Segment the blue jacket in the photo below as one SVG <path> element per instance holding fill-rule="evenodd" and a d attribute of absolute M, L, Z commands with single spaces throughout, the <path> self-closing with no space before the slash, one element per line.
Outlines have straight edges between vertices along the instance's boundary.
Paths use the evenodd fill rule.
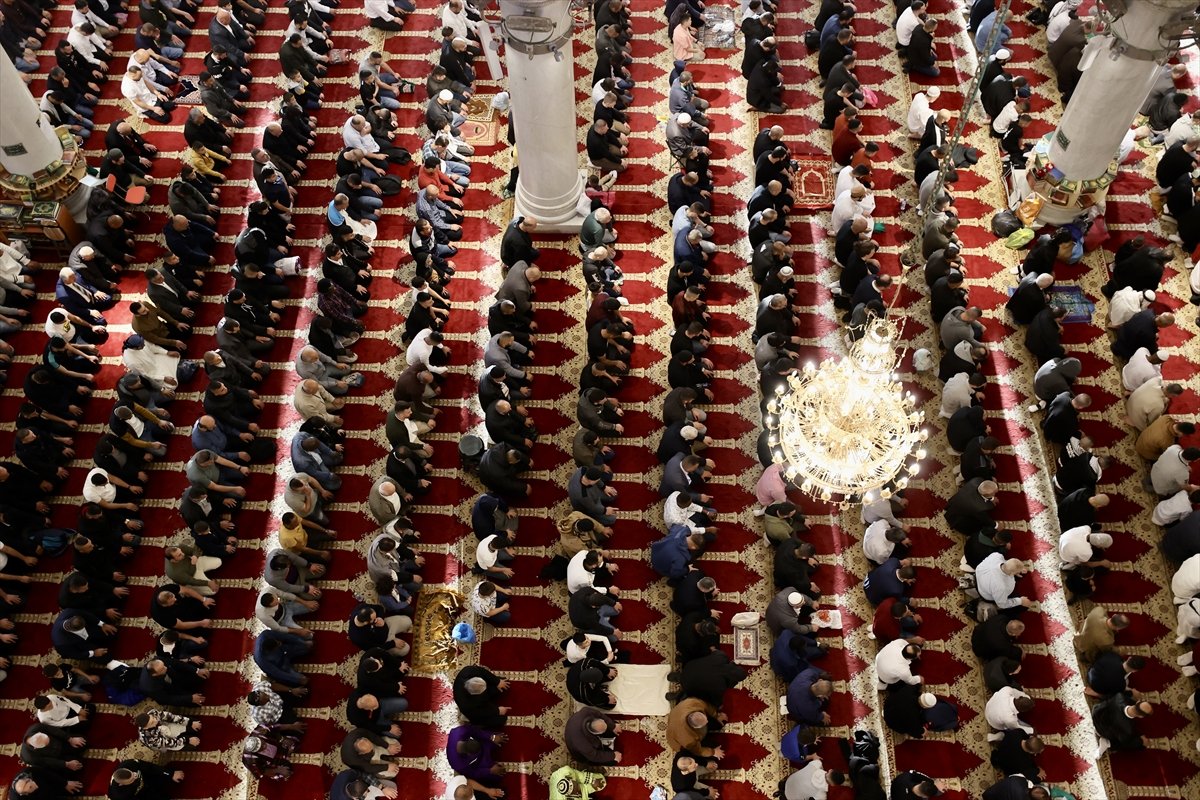
<path fill-rule="evenodd" d="M 805 725 L 814 726 L 822 725 L 822 715 L 824 711 L 824 701 L 812 695 L 811 690 L 812 685 L 820 678 L 820 671 L 812 666 L 800 672 L 789 685 L 787 692 L 787 708 L 789 716 L 794 720 Z"/>
<path fill-rule="evenodd" d="M 877 606 L 889 597 L 899 598 L 905 596 L 907 586 L 895 575 L 901 566 L 899 559 L 891 558 L 871 571 L 866 578 L 863 585 L 864 592 L 868 600 L 873 606 Z"/>
<path fill-rule="evenodd" d="M 687 538 L 691 530 L 685 525 L 675 525 L 670 528 L 666 536 L 651 544 L 650 561 L 652 568 L 661 575 L 670 579 L 678 579 L 687 574 L 689 565 L 692 559 L 692 554 L 687 547 Z"/>
<path fill-rule="evenodd" d="M 785 629 L 777 636 L 769 655 L 771 670 L 782 680 L 789 683 L 807 667 L 808 663 L 801 654 L 796 653 L 791 646 L 792 640 L 798 635 L 793 631 Z"/>

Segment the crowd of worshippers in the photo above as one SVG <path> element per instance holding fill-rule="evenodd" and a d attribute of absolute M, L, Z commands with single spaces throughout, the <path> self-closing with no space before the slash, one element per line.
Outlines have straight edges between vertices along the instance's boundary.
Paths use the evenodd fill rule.
<path fill-rule="evenodd" d="M 37 558 L 71 551 L 73 571 L 64 579 L 50 638 L 62 662 L 45 666 L 46 691 L 32 702 L 39 721 L 21 738 L 23 768 L 10 785 L 17 797 L 56 797 L 81 791 L 87 726 L 97 714 L 92 697 L 101 682 L 111 702 L 132 706 L 147 697 L 154 704 L 133 719 L 138 741 L 163 755 L 199 748 L 202 723 L 190 713 L 205 702 L 205 648 L 220 606 L 216 571 L 238 552 L 237 515 L 253 465 L 273 462 L 275 443 L 256 423 L 265 403 L 256 390 L 266 378 L 285 301 L 297 291 L 288 278 L 299 272 L 291 213 L 315 133 L 314 108 L 328 51 L 332 6 L 300 0 L 287 7 L 292 21 L 280 58 L 286 76 L 294 77 L 279 102 L 281 121 L 268 124 L 252 157 L 261 200 L 250 203 L 246 228 L 237 238 L 232 276 L 212 349 L 197 354 L 191 328 L 212 268 L 224 165 L 232 155 L 230 129 L 242 127 L 240 99 L 247 97 L 246 57 L 266 6 L 243 2 L 218 9 L 210 26 L 211 51 L 199 80 L 205 113 L 194 108 L 185 126 L 189 161 L 167 188 L 172 215 L 163 231 L 168 252 L 145 272 L 147 300 L 128 303 L 133 332 L 123 343 L 117 398 L 84 481 L 77 525 L 73 530 L 51 527 L 49 501 L 63 486 L 83 411 L 99 386 L 97 346 L 108 339 L 106 313 L 122 301 L 119 282 L 138 259 L 133 234 L 143 219 L 125 198 L 131 186 L 151 184 L 156 151 L 123 120 L 109 126 L 101 175 L 114 177 L 113 191 L 93 190 L 85 236 L 59 274 L 53 308 L 43 324 L 49 342 L 26 378 L 13 459 L 0 467 L 4 520 L 4 601 L 17 609 Z M 283 779 L 292 773 L 288 758 L 305 729 L 295 714 L 309 683 L 296 664 L 311 648 L 312 633 L 295 619 L 316 610 L 334 532 L 324 510 L 342 483 L 334 471 L 343 458 L 342 397 L 363 383 L 350 348 L 361 335 L 371 279 L 368 229 L 354 225 L 380 206 L 358 191 L 369 167 L 380 182 L 398 154 L 384 151 L 395 130 L 362 125 L 361 117 L 346 126 L 369 139 L 370 156 L 357 149 L 340 158 L 338 191 L 328 210 L 330 241 L 324 250 L 315 316 L 297 360 L 294 405 L 302 422 L 289 447 L 295 475 L 288 481 L 278 547 L 268 552 L 263 579 L 269 587 L 256 602 L 256 616 L 265 629 L 256 637 L 252 659 L 265 675 L 247 697 L 255 729 L 243 744 L 243 762 L 260 779 Z M 412 535 L 397 508 L 378 521 L 390 524 L 372 545 L 370 564 L 380 602 L 354 609 L 349 624 L 351 639 L 364 648 L 358 692 L 349 699 L 348 718 L 396 733 L 391 717 L 403 710 L 403 640 L 422 560 L 407 547 Z M 129 591 L 126 565 L 141 543 L 141 500 L 170 437 L 189 426 L 193 452 L 184 469 L 189 484 L 177 506 L 188 534 L 163 550 L 164 566 L 149 611 L 158 638 L 156 654 L 139 667 L 110 659 Z M 150 49 L 161 76 L 181 55 L 194 5 L 143 4 L 142 19 L 170 16 L 139 28 L 139 55 Z M 72 33 L 57 50 L 60 67 L 50 75 L 74 87 L 81 112 L 95 100 L 105 65 L 81 66 L 76 35 L 98 27 L 103 10 L 80 0 Z M 115 765 L 108 794 L 114 798 L 165 798 L 184 772 L 130 759 Z M 35 292 L 27 273 L 38 266 L 16 247 L 0 250 L 12 322 L 23 325 Z M 190 422 L 171 413 L 176 392 L 204 371 L 203 413 Z M 363 57 L 360 72 L 376 71 L 385 85 L 399 82 L 376 52 Z M 2 669 L 21 648 L 10 618 L 4 617 Z M 362 797 L 373 777 L 354 773 L 345 797 Z M 11 363 L 14 349 L 5 343 L 0 356 Z M 125 16 L 113 16 L 113 36 Z M 89 55 L 108 51 L 99 41 Z"/>
<path fill-rule="evenodd" d="M 1180 64 L 1161 68 L 1150 94 L 1141 111 L 1148 118 L 1145 124 L 1134 131 L 1133 136 L 1145 135 L 1152 144 L 1162 143 L 1163 151 L 1155 167 L 1155 185 L 1151 190 L 1151 204 L 1160 210 L 1163 223 L 1176 226 L 1174 232 L 1166 234 L 1169 240 L 1179 245 L 1185 254 L 1195 255 L 1200 247 L 1200 107 L 1188 113 L 1182 110 L 1190 99 L 1176 87 L 1187 79 L 1187 69 Z M 1193 303 L 1200 302 L 1200 263 L 1194 261 L 1190 282 Z"/>
<path fill-rule="evenodd" d="M 1108 300 L 1107 328 L 1112 332 L 1111 349 L 1120 366 L 1126 419 L 1133 432 L 1135 451 L 1147 464 L 1144 486 L 1153 499 L 1152 522 L 1165 528 L 1159 546 L 1168 560 L 1181 566 L 1170 585 L 1178 610 L 1177 644 L 1194 644 L 1200 636 L 1200 510 L 1200 488 L 1191 480 L 1192 464 L 1200 459 L 1200 448 L 1185 446 L 1180 440 L 1195 435 L 1196 424 L 1169 412 L 1183 392 L 1183 385 L 1163 379 L 1162 371 L 1170 353 L 1159 342 L 1160 333 L 1174 325 L 1174 316 L 1156 302 L 1166 266 L 1174 257 L 1169 250 L 1149 246 L 1140 235 L 1123 243 L 1114 254 L 1111 278 L 1101 289 Z M 1057 234 L 1038 242 L 1019 268 L 1020 281 L 1007 307 L 1015 323 L 1026 326 L 1025 343 L 1038 364 L 1033 389 L 1038 401 L 1030 411 L 1043 411 L 1042 434 L 1058 455 L 1054 479 L 1059 527 L 1059 552 L 1069 604 L 1086 600 L 1118 565 L 1104 551 L 1114 543 L 1114 535 L 1101 532 L 1110 496 L 1098 488 L 1113 459 L 1098 453 L 1081 417 L 1092 404 L 1092 398 L 1078 382 L 1084 367 L 1062 344 L 1062 329 L 1068 313 L 1051 301 L 1054 265 L 1065 257 L 1071 238 Z M 1129 618 L 1094 605 L 1074 638 L 1076 649 L 1087 676 L 1089 696 L 1098 699 L 1091 711 L 1100 740 L 1098 754 L 1110 749 L 1135 750 L 1149 745 L 1139 730 L 1138 720 L 1152 714 L 1153 707 L 1134 686 L 1133 673 L 1145 666 L 1142 658 L 1123 654 L 1115 647 L 1118 633 L 1129 626 Z M 963 455 L 963 477 L 983 482 L 960 491 L 962 520 L 971 529 L 983 522 L 995 500 L 995 486 L 988 471 L 977 472 L 999 443 L 984 430 L 984 440 Z M 983 333 L 982 322 L 958 308 L 963 319 L 975 328 L 971 347 Z M 1019 562 L 1005 562 L 1000 569 L 1012 577 L 1028 569 Z M 1188 674 L 1195 675 L 1190 651 L 1179 662 Z M 999 590 L 990 599 L 1004 609 Z M 964 406 L 955 415 L 970 413 Z"/>

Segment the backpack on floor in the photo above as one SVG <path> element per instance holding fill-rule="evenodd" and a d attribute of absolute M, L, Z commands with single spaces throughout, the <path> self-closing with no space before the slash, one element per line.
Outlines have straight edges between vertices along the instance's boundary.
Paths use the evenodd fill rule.
<path fill-rule="evenodd" d="M 851 747 L 852 756 L 873 764 L 877 762 L 881 751 L 880 739 L 873 733 L 865 730 L 855 730 Z"/>
<path fill-rule="evenodd" d="M 998 237 L 1005 238 L 1024 227 L 1024 226 L 1013 211 L 1009 210 L 1003 210 L 996 213 L 993 217 L 991 223 L 991 228 L 994 235 Z"/>
<path fill-rule="evenodd" d="M 806 49 L 810 52 L 817 52 L 820 48 L 820 32 L 815 29 L 811 29 L 804 34 L 804 41 Z"/>

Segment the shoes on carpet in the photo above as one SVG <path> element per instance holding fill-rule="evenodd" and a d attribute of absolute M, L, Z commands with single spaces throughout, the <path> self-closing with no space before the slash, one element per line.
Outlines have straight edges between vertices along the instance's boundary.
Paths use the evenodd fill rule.
<path fill-rule="evenodd" d="M 1193 654 L 1189 652 L 1177 657 L 1177 663 L 1181 666 L 1185 666 L 1193 664 Z"/>
<path fill-rule="evenodd" d="M 504 188 L 501 193 L 501 198 L 506 199 L 513 198 L 514 192 L 507 188 Z"/>
<path fill-rule="evenodd" d="M 1193 677 L 1197 675 L 1198 671 L 1196 667 L 1192 666 L 1187 666 L 1182 668 L 1181 673 L 1183 675 L 1186 677 Z M 1190 706 L 1194 706 L 1194 703 L 1189 699 Z"/>

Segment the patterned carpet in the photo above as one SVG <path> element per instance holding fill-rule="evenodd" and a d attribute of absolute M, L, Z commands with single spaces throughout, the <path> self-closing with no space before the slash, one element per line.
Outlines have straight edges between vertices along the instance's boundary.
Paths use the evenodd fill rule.
<path fill-rule="evenodd" d="M 1160 532 L 1149 522 L 1139 463 L 1121 418 L 1119 368 L 1112 363 L 1102 325 L 1069 325 L 1069 349 L 1085 362 L 1084 382 L 1097 402 L 1085 415 L 1087 430 L 1119 462 L 1104 477 L 1114 501 L 1102 518 L 1118 540 L 1112 556 L 1123 562 L 1102 584 L 1095 600 L 1131 613 L 1136 623 L 1119 640 L 1152 661 L 1136 684 L 1161 691 L 1162 704 L 1148 723 L 1156 748 L 1092 761 L 1095 741 L 1069 636 L 1090 605 L 1066 607 L 1058 574 L 1049 456 L 1027 407 L 1033 368 L 1002 309 L 1019 255 L 998 245 L 986 224 L 1003 199 L 992 142 L 972 124 L 969 136 L 985 157 L 956 187 L 973 301 L 988 310 L 991 367 L 987 409 L 1002 448 L 1000 517 L 1018 533 L 1018 555 L 1036 560 L 1037 571 L 1020 588 L 1041 600 L 1045 612 L 1026 634 L 1025 685 L 1039 703 L 1032 722 L 1050 746 L 1040 760 L 1050 780 L 1067 783 L 1079 799 L 1200 796 L 1196 721 L 1174 712 L 1193 688 L 1177 674 L 1167 567 L 1154 546 Z M 403 367 L 398 309 L 412 271 L 403 246 L 411 194 L 390 203 L 380 227 L 368 332 L 356 348 L 367 383 L 351 396 L 349 455 L 333 517 L 341 538 L 316 622 L 317 646 L 303 667 L 314 689 L 302 714 L 310 723 L 291 782 L 261 786 L 243 772 L 238 755 L 245 690 L 254 679 L 248 627 L 264 549 L 274 536 L 288 464 L 257 467 L 239 523 L 243 550 L 223 568 L 202 750 L 182 756 L 190 778 L 178 798 L 321 798 L 341 763 L 336 751 L 347 728 L 343 711 L 357 661 L 343 632 L 350 607 L 369 592 L 361 559 L 374 530 L 362 502 L 387 453 L 382 424 L 393 378 Z M 751 143 L 760 126 L 783 124 L 795 152 L 817 156 L 827 152 L 829 135 L 819 130 L 815 59 L 802 45 L 816 8 L 807 2 L 782 10 L 778 34 L 792 112 L 776 117 L 747 113 L 737 51 L 710 51 L 691 71 L 713 107 L 714 218 L 721 250 L 710 266 L 717 399 L 709 409 L 720 538 L 704 557 L 704 568 L 719 581 L 722 611 L 764 608 L 771 593 L 769 555 L 752 516 L 758 398 L 749 338 L 756 301 L 746 272 L 745 201 L 752 187 Z M 548 796 L 545 778 L 569 758 L 561 742 L 563 721 L 575 709 L 564 688 L 558 643 L 569 634 L 565 587 L 537 580 L 565 503 L 586 301 L 573 239 L 539 236 L 538 340 L 532 410 L 543 438 L 533 451 L 533 494 L 521 510 L 511 628 L 485 634 L 465 655 L 512 679 L 510 740 L 503 749 L 506 796 L 538 800 Z M 647 566 L 648 545 L 662 534 L 655 448 L 671 330 L 663 289 L 671 260 L 670 222 L 662 201 L 672 165 L 662 137 L 671 54 L 660 4 L 634 0 L 636 94 L 630 168 L 621 178 L 615 210 L 638 347 L 619 397 L 627 409 L 625 438 L 614 444 L 621 513 L 614 547 L 625 597 L 620 624 L 636 663 L 661 663 L 674 657 L 669 589 Z M 499 198 L 509 169 L 506 147 L 493 145 L 476 157 L 447 337 L 454 355 L 434 444 L 434 489 L 416 510 L 427 582 L 471 589 L 469 508 L 480 487 L 458 471 L 457 438 L 482 426 L 474 387 L 487 334 L 483 321 L 501 273 L 496 253 L 511 208 Z M 995 779 L 981 713 L 986 697 L 955 582 L 959 540 L 943 526 L 941 504 L 954 491 L 953 458 L 934 429 L 930 459 L 910 495 L 916 562 L 924 567 L 916 594 L 930 641 L 921 669 L 931 690 L 959 702 L 964 727 L 917 741 L 885 736 L 888 770 L 916 768 L 952 782 L 952 798 L 974 798 Z M 867 629 L 871 614 L 859 588 L 866 569 L 858 517 L 804 501 L 822 566 L 816 580 L 847 622 L 844 636 L 822 636 L 835 682 L 831 727 L 821 749 L 828 767 L 842 765 L 832 740 L 860 726 L 882 731 Z M 877 199 L 884 267 L 896 277 L 914 217 L 915 191 L 904 176 L 911 162 L 902 124 L 913 88 L 892 53 L 891 6 L 863 0 L 856 23 L 860 78 L 880 94 L 880 106 L 863 114 L 867 135 L 884 145 Z M 778 715 L 779 685 L 764 662 L 726 699 L 725 758 L 712 782 L 731 800 L 768 798 L 788 768 L 777 747 L 788 722 Z M 153 648 L 146 609 L 161 566 L 160 546 L 181 534 L 175 505 L 190 444 L 178 434 L 146 493 L 147 535 L 129 571 L 137 576 L 115 655 L 136 662 Z M 446 731 L 457 723 L 447 676 L 411 677 L 403 726 L 401 797 L 437 797 L 450 773 L 443 751 Z M 17 732 L 28 723 L 30 687 L 43 687 L 38 669 L 49 653 L 48 629 L 66 559 L 44 561 L 19 626 L 24 654 L 0 690 L 0 725 Z M 832 279 L 826 213 L 793 216 L 807 355 L 842 350 L 826 286 Z M 357 99 L 357 81 L 343 65 L 327 80 L 320 141 L 300 193 L 299 236 L 307 249 L 320 245 L 340 126 Z M 400 34 L 383 37 L 347 8 L 333 22 L 343 48 L 382 48 L 401 75 L 422 81 L 437 41 L 435 13 L 425 3 Z M 253 118 L 237 139 L 238 153 L 223 200 L 230 209 L 250 200 L 248 155 L 277 93 L 274 56 L 287 17 L 276 7 L 253 55 Z M 641 798 L 669 775 L 663 718 L 631 719 L 621 737 L 622 765 L 609 770 L 609 799 Z M 1176 259 L 1159 302 L 1180 311 L 1165 374 L 1188 385 L 1179 411 L 1197 412 L 1196 310 L 1187 300 L 1185 261 Z M 1110 195 L 1108 252 L 1136 233 L 1162 234 L 1144 200 L 1153 153 L 1139 150 Z M 138 753 L 126 709 L 102 704 L 103 724 L 93 727 L 84 796 L 102 796 L 113 760 Z M 943 18 L 939 107 L 953 108 L 975 62 L 958 10 L 939 0 L 930 10 Z M 1037 29 L 1016 21 L 1013 71 L 1032 78 L 1038 134 L 1051 130 L 1059 111 Z M 162 228 L 166 181 L 177 168 L 183 111 L 148 134 L 161 151 L 147 232 Z M 296 429 L 290 369 L 281 368 L 269 379 L 263 425 L 285 443 Z M 919 279 L 902 288 L 907 344 L 934 348 Z M 1103 321 L 1104 250 L 1055 274 L 1081 285 Z M 578 114 L 590 119 L 591 28 L 575 41 Z M 114 394 L 107 388 L 91 403 L 79 451 L 89 452 Z M 935 421 L 939 386 L 906 364 L 902 373 Z M 310 288 L 297 294 L 281 328 L 301 331 L 314 308 Z M 55 515 L 68 524 L 87 464 L 80 461 L 66 485 Z M 232 210 L 221 219 L 218 263 L 228 264 L 241 221 Z M 112 80 L 96 115 L 101 126 L 128 113 Z M 198 71 L 211 6 L 202 10 L 184 71 Z M 0 402 L 4 418 L 11 418 L 29 358 L 23 358 Z M 177 421 L 192 422 L 200 394 L 191 387 L 172 408 Z M 270 359 L 286 368 L 303 342 L 283 336 Z M 117 346 L 109 343 L 100 385 L 110 388 L 120 371 Z M 11 339 L 21 353 L 40 349 L 41 333 L 33 327 Z M 231 284 L 222 266 L 204 289 L 214 301 Z M 138 254 L 148 264 L 161 255 L 161 239 L 147 235 Z M 211 310 L 201 319 L 195 347 L 204 350 L 216 319 Z M 422 115 L 411 100 L 399 114 L 414 135 Z M 12 774 L 15 746 L 0 745 L 1 775 Z M 40 309 L 48 307 L 54 282 L 39 277 Z M 127 316 L 113 314 L 116 341 L 128 331 Z M 132 300 L 143 284 L 136 274 L 124 282 Z M 133 46 L 128 32 L 116 44 L 122 54 Z M 64 33 L 69 14 L 58 13 L 56 33 Z M 481 79 L 481 95 L 501 88 Z"/>

